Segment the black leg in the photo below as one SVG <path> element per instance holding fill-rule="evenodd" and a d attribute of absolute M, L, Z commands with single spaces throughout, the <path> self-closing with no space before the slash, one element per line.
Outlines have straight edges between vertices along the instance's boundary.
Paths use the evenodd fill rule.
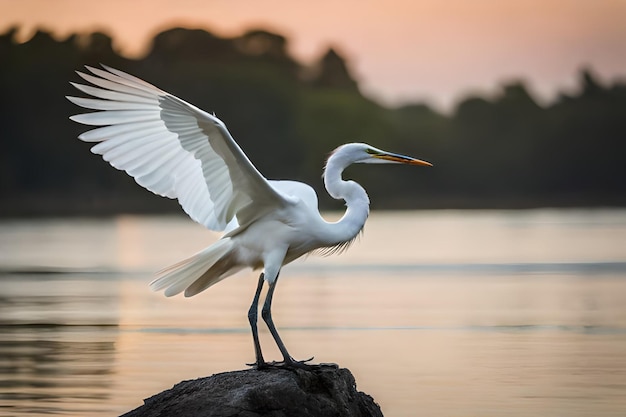
<path fill-rule="evenodd" d="M 261 350 L 258 334 L 257 324 L 258 310 L 258 304 L 260 295 L 264 282 L 264 275 L 262 272 L 259 278 L 258 284 L 253 301 L 248 312 L 248 317 L 252 332 L 253 339 L 255 351 L 256 361 L 255 366 L 260 369 L 267 365 L 264 360 Z"/>
<path fill-rule="evenodd" d="M 269 288 L 262 310 L 262 316 L 270 331 L 283 357 L 285 366 L 298 367 L 307 369 L 311 367 L 303 363 L 313 359 L 313 358 L 303 361 L 295 361 L 290 355 L 281 339 L 273 322 L 271 311 L 271 307 L 273 295 L 278 279 L 278 275 L 275 281 L 269 284 Z"/>

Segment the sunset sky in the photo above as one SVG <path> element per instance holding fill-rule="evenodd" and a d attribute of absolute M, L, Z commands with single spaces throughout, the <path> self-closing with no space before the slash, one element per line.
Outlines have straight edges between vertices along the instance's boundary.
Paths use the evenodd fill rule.
<path fill-rule="evenodd" d="M 294 0 L 99 0 L 0 0 L 0 33 L 17 24 L 21 29 L 20 40 L 27 40 L 36 28 L 43 28 L 62 38 L 74 32 L 87 33 L 98 29 L 114 36 L 116 48 L 128 55 L 136 56 L 145 51 L 149 40 L 156 32 L 175 26 L 206 29 L 219 35 L 236 36 L 251 28 L 263 28 L 288 36 L 291 53 L 304 62 L 314 59 L 330 46 L 336 47 L 348 60 L 365 93 L 390 104 L 425 100 L 441 108 L 447 108 L 466 93 L 493 94 L 501 82 L 521 78 L 527 80 L 531 90 L 538 98 L 551 99 L 556 91 L 574 88 L 579 68 L 589 65 L 605 83 L 626 78 L 626 0 L 345 0 L 298 1 Z"/>

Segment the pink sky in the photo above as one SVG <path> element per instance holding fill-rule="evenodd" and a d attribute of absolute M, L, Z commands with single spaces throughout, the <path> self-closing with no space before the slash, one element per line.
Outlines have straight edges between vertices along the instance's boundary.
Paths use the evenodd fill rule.
<path fill-rule="evenodd" d="M 44 28 L 62 37 L 74 32 L 106 31 L 114 37 L 116 47 L 125 54 L 138 55 L 145 49 L 149 38 L 159 31 L 178 25 L 207 29 L 221 35 L 237 36 L 249 28 L 267 28 L 289 37 L 291 52 L 304 62 L 315 58 L 329 46 L 334 46 L 347 58 L 365 93 L 389 103 L 426 100 L 441 108 L 447 108 L 461 96 L 468 93 L 493 93 L 502 81 L 520 78 L 527 80 L 532 91 L 541 98 L 550 99 L 557 90 L 570 89 L 576 84 L 576 73 L 583 66 L 591 66 L 603 80 L 626 79 L 626 0 L 399 0 L 319 0 L 314 2 L 293 0 L 99 0 L 0 0 L 0 33 L 15 25 L 22 26 L 21 39 L 26 40 L 36 28 Z"/>

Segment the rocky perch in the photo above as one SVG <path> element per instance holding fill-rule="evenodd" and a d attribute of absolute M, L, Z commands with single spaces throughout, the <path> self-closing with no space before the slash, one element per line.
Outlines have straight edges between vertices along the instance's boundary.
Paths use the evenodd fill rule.
<path fill-rule="evenodd" d="M 311 370 L 291 369 L 272 367 L 262 370 L 252 369 L 222 373 L 194 380 L 180 382 L 170 389 L 144 400 L 144 405 L 123 415 L 122 417 L 163 417 L 167 416 L 186 417 L 314 417 L 323 416 L 360 417 L 383 416 L 380 408 L 369 395 L 356 390 L 355 380 L 349 369 L 340 369 L 335 365 L 322 365 Z"/>

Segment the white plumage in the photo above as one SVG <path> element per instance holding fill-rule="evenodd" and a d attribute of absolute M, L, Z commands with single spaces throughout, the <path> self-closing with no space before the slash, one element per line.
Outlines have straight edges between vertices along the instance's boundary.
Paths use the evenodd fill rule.
<path fill-rule="evenodd" d="M 92 74 L 77 72 L 89 85 L 72 83 L 77 89 L 95 98 L 66 97 L 76 105 L 97 111 L 71 116 L 73 121 L 97 127 L 80 135 L 82 141 L 95 143 L 91 150 L 116 168 L 127 172 L 140 185 L 158 195 L 177 199 L 184 210 L 192 219 L 212 230 L 226 232 L 219 241 L 189 258 L 162 270 L 151 284 L 152 290 L 165 290 L 165 295 L 170 296 L 183 292 L 190 297 L 244 268 L 263 269 L 249 315 L 254 341 L 257 367 L 269 366 L 262 358 L 256 325 L 258 299 L 265 279 L 270 285 L 263 309 L 263 316 L 288 366 L 306 366 L 291 358 L 279 337 L 271 317 L 272 295 L 282 266 L 311 251 L 344 249 L 361 231 L 369 213 L 369 200 L 363 188 L 353 181 L 344 181 L 341 177 L 342 171 L 351 163 L 402 163 L 416 165 L 431 165 L 424 161 L 383 151 L 362 143 L 346 144 L 336 149 L 327 161 L 324 174 L 326 188 L 332 197 L 346 200 L 347 212 L 338 222 L 328 223 L 319 214 L 316 194 L 308 185 L 293 181 L 268 181 L 258 171 L 233 139 L 223 122 L 216 117 L 140 79 L 104 65 L 102 69 L 86 67 Z"/>

